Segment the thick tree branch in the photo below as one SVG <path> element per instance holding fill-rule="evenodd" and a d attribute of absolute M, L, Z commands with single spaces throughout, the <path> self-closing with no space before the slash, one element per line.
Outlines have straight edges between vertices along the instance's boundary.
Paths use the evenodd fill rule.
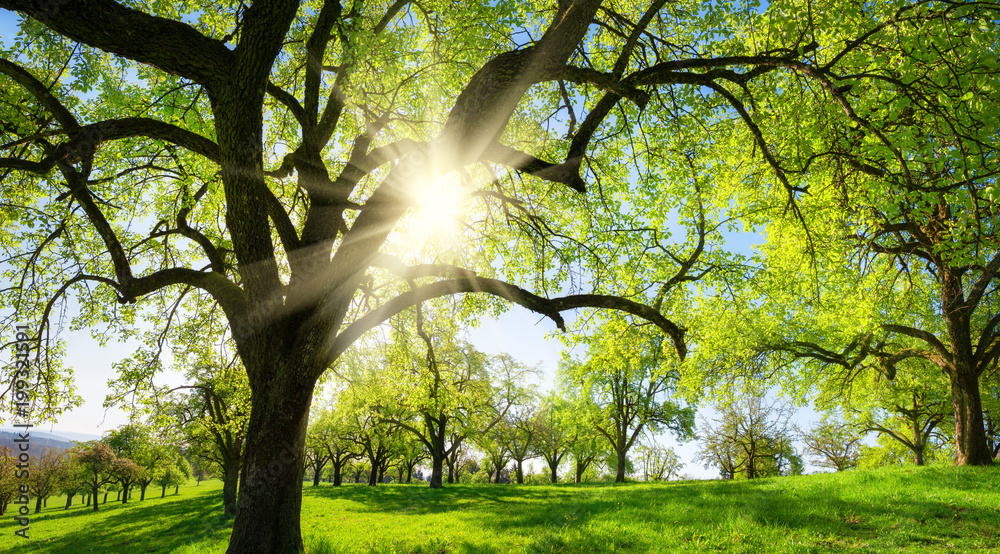
<path fill-rule="evenodd" d="M 935 335 L 929 332 L 907 326 L 895 324 L 883 324 L 881 327 L 885 330 L 920 340 L 930 346 L 933 351 L 939 356 L 941 361 L 950 365 L 954 363 L 953 355 Z"/>
<path fill-rule="evenodd" d="M 364 333 L 403 311 L 425 301 L 440 297 L 464 293 L 484 293 L 500 297 L 550 318 L 560 329 L 565 330 L 565 324 L 560 312 L 584 307 L 610 309 L 626 312 L 651 322 L 662 329 L 673 342 L 679 357 L 683 359 L 687 353 L 684 338 L 684 330 L 648 306 L 623 298 L 604 295 L 573 295 L 552 299 L 540 297 L 516 286 L 499 280 L 479 277 L 466 277 L 435 282 L 401 294 L 393 298 L 361 317 L 341 331 L 333 342 L 331 355 L 333 360 Z"/>
<path fill-rule="evenodd" d="M 586 184 L 579 175 L 579 169 L 577 165 L 568 162 L 561 164 L 552 164 L 520 151 L 495 142 L 487 148 L 482 157 L 485 160 L 505 165 L 519 171 L 527 173 L 546 180 L 566 185 L 580 193 L 586 192 Z"/>
<path fill-rule="evenodd" d="M 159 68 L 168 73 L 189 79 L 211 90 L 227 82 L 234 57 L 222 41 L 206 37 L 192 27 L 184 23 L 150 15 L 124 6 L 113 0 L 0 0 L 0 8 L 15 10 L 42 23 L 62 35 L 101 50 Z"/>

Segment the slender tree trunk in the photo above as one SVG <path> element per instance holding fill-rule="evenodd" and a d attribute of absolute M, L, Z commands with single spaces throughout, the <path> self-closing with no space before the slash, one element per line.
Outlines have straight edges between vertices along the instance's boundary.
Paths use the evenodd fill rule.
<path fill-rule="evenodd" d="M 42 497 L 37 497 L 36 500 L 36 504 L 34 513 L 40 513 L 42 509 L 42 504 L 43 500 Z"/>
<path fill-rule="evenodd" d="M 576 460 L 575 466 L 575 483 L 580 484 L 582 481 L 582 476 L 586 470 L 586 469 L 589 464 L 581 462 L 580 460 Z"/>
<path fill-rule="evenodd" d="M 87 506 L 90 506 L 93 501 L 93 511 L 98 511 L 98 504 L 97 499 L 98 491 L 97 487 L 94 487 L 91 494 L 87 497 Z"/>
<path fill-rule="evenodd" d="M 179 484 L 177 485 L 175 485 L 175 490 L 174 494 L 176 495 L 179 494 Z"/>
<path fill-rule="evenodd" d="M 140 496 L 140 501 L 144 500 L 146 490 L 148 486 L 148 483 L 140 486 L 141 491 Z"/>
<path fill-rule="evenodd" d="M 107 498 L 109 493 L 107 490 L 104 495 L 103 502 L 103 504 L 106 504 L 107 502 Z"/>
<path fill-rule="evenodd" d="M 516 467 L 516 478 L 517 484 L 524 484 L 523 473 L 523 460 L 517 460 Z"/>
<path fill-rule="evenodd" d="M 165 492 L 167 487 L 165 483 L 163 486 L 162 484 L 161 494 L 161 498 L 165 498 Z"/>
<path fill-rule="evenodd" d="M 225 517 L 232 517 L 236 515 L 239 475 L 240 468 L 238 463 L 227 463 L 224 468 L 223 481 L 223 511 Z"/>
<path fill-rule="evenodd" d="M 321 469 L 318 469 L 314 468 L 314 473 L 312 486 L 318 486 L 320 482 L 322 474 Z"/>
<path fill-rule="evenodd" d="M 117 491 L 116 498 L 116 502 L 121 501 L 121 491 Z"/>
<path fill-rule="evenodd" d="M 235 516 L 228 554 L 262 553 L 273 554 L 300 553 L 303 549 L 300 525 L 302 482 L 301 477 L 304 464 L 304 449 L 308 418 L 314 384 L 294 378 L 303 370 L 299 367 L 284 367 L 276 371 L 277 377 L 266 383 L 258 382 L 252 389 L 250 418 L 248 424 Z M 256 368 L 259 372 L 271 368 Z"/>
<path fill-rule="evenodd" d="M 68 509 L 71 507 L 74 494 L 70 493 L 67 493 L 67 497 L 66 502 L 64 509 Z"/>
<path fill-rule="evenodd" d="M 121 496 L 121 503 L 125 505 L 128 501 L 129 493 L 129 487 L 125 486 L 123 486 L 123 490 Z"/>
<path fill-rule="evenodd" d="M 548 464 L 550 468 L 550 482 L 554 484 L 558 483 L 558 475 L 557 473 L 558 461 L 553 461 Z"/>

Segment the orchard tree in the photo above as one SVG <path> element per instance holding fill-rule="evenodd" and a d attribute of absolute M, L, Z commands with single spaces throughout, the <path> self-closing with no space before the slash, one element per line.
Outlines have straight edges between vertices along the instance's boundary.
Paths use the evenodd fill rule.
<path fill-rule="evenodd" d="M 67 454 L 63 451 L 51 448 L 46 448 L 38 455 L 32 458 L 29 470 L 28 487 L 29 493 L 36 498 L 35 513 L 40 513 L 44 502 L 47 497 L 61 490 L 65 481 L 75 476 L 68 475 Z"/>
<path fill-rule="evenodd" d="M 193 471 L 190 463 L 182 456 L 176 455 L 167 460 L 167 462 L 157 474 L 154 483 L 161 487 L 161 498 L 165 497 L 167 487 L 174 486 L 176 491 L 180 484 L 184 484 L 192 475 Z"/>
<path fill-rule="evenodd" d="M 114 462 L 112 470 L 113 481 L 121 488 L 121 500 L 122 504 L 126 504 L 131 496 L 131 487 L 140 480 L 145 470 L 144 468 L 132 460 L 124 457 L 118 457 Z M 105 500 L 107 495 L 106 491 Z"/>
<path fill-rule="evenodd" d="M 66 495 L 66 501 L 63 509 L 68 509 L 72 506 L 73 498 L 82 491 L 86 490 L 86 486 L 81 477 L 82 474 L 75 455 L 76 449 L 71 449 L 66 452 L 66 456 L 64 462 L 65 477 L 61 482 L 59 493 Z"/>
<path fill-rule="evenodd" d="M 511 458 L 509 447 L 510 441 L 508 437 L 512 431 L 506 421 L 502 421 L 486 432 L 475 437 L 475 443 L 479 450 L 485 454 L 481 466 L 488 476 L 487 482 L 499 484 Z"/>
<path fill-rule="evenodd" d="M 321 441 L 317 440 L 317 434 L 311 425 L 307 432 L 305 449 L 306 467 L 312 472 L 313 486 L 318 486 L 322 477 L 324 467 L 330 460 L 329 454 L 324 445 Z"/>
<path fill-rule="evenodd" d="M 760 395 L 748 393 L 732 402 L 715 407 L 720 416 L 712 422 L 703 422 L 701 432 L 702 447 L 696 457 L 708 467 L 716 467 L 724 479 L 743 477 L 747 479 L 798 473 L 802 471 L 801 461 L 792 446 L 793 437 L 790 422 L 794 409 L 789 405 L 775 399 L 769 403 Z"/>
<path fill-rule="evenodd" d="M 865 424 L 864 430 L 876 432 L 898 442 L 910 451 L 915 465 L 925 465 L 927 452 L 930 447 L 941 442 L 940 424 L 948 419 L 951 414 L 943 395 L 923 390 L 910 390 L 908 398 L 885 408 L 881 419 L 869 418 Z"/>
<path fill-rule="evenodd" d="M 523 467 L 524 461 L 537 457 L 537 432 L 534 422 L 536 408 L 533 393 L 529 389 L 524 399 L 506 413 L 506 426 L 509 431 L 504 438 L 507 442 L 507 449 L 515 465 L 515 477 L 518 484 L 524 484 L 524 476 Z"/>
<path fill-rule="evenodd" d="M 819 467 L 829 468 L 840 472 L 856 467 L 858 463 L 863 437 L 857 428 L 843 421 L 825 416 L 821 421 L 814 425 L 806 432 L 801 435 L 806 447 L 806 453 L 814 456 L 813 464 Z"/>
<path fill-rule="evenodd" d="M 582 396 L 589 398 L 589 422 L 607 441 L 615 455 L 616 482 L 624 482 L 629 451 L 645 431 L 654 432 L 669 430 L 682 440 L 693 436 L 694 409 L 673 398 L 680 376 L 668 353 L 664 353 L 661 335 L 632 327 L 619 321 L 611 321 L 604 326 L 601 333 L 588 340 L 588 357 L 584 363 L 569 358 L 563 361 L 560 370 L 563 381 L 582 388 Z"/>
<path fill-rule="evenodd" d="M 553 392 L 543 399 L 541 406 L 534 416 L 533 423 L 535 431 L 536 451 L 546 462 L 550 471 L 550 482 L 554 484 L 558 482 L 558 469 L 559 465 L 571 448 L 573 443 L 568 419 L 570 406 L 568 402 Z"/>
<path fill-rule="evenodd" d="M 123 504 L 127 502 L 131 495 L 131 487 L 138 482 L 145 472 L 144 468 L 133 460 L 152 447 L 149 429 L 140 423 L 131 423 L 110 431 L 103 440 L 112 450 L 116 457 L 112 471 L 114 477 L 113 481 L 119 485 L 122 491 L 121 500 Z"/>
<path fill-rule="evenodd" d="M 17 467 L 17 461 L 10 447 L 2 446 L 0 449 L 0 515 L 4 515 L 10 502 L 15 498 L 19 490 L 20 483 L 16 477 Z"/>
<path fill-rule="evenodd" d="M 444 479 L 444 465 L 457 454 L 468 437 L 487 433 L 507 416 L 512 408 L 523 400 L 526 388 L 519 385 L 533 370 L 508 355 L 488 356 L 461 338 L 457 323 L 447 315 L 459 308 L 455 303 L 440 301 L 415 308 L 411 318 L 400 316 L 395 318 L 389 340 L 374 343 L 367 353 L 366 361 L 384 351 L 383 363 L 361 361 L 364 372 L 350 377 L 353 389 L 364 394 L 366 401 L 384 421 L 397 425 L 421 442 L 431 457 L 431 488 L 442 487 Z"/>
<path fill-rule="evenodd" d="M 74 448 L 71 455 L 74 459 L 79 470 L 81 480 L 88 489 L 93 505 L 93 511 L 98 511 L 98 500 L 97 496 L 100 488 L 117 480 L 117 476 L 115 473 L 117 457 L 109 445 L 99 441 L 90 442 L 82 444 Z"/>
<path fill-rule="evenodd" d="M 253 393 L 237 515 L 230 544 L 232 552 L 294 552 L 303 549 L 299 525 L 304 444 L 312 393 L 317 381 L 363 333 L 426 299 L 463 293 L 492 295 L 542 313 L 563 328 L 562 312 L 583 307 L 621 310 L 655 323 L 684 357 L 682 328 L 667 318 L 691 266 L 664 241 L 674 213 L 694 194 L 675 168 L 722 143 L 716 121 L 740 118 L 743 154 L 764 157 L 793 203 L 797 190 L 739 97 L 769 73 L 794 72 L 804 81 L 827 89 L 841 62 L 869 51 L 870 38 L 901 18 L 881 2 L 854 17 L 839 18 L 839 3 L 810 10 L 818 17 L 802 19 L 800 6 L 666 2 L 603 5 L 600 0 L 563 0 L 550 4 L 497 2 L 438 3 L 271 0 L 201 3 L 98 0 L 0 0 L 0 7 L 20 12 L 22 34 L 0 60 L 3 88 L 1 182 L 8 222 L 2 232 L 6 260 L 4 302 L 36 329 L 44 329 L 60 300 L 75 292 L 81 299 L 76 325 L 109 324 L 108 331 L 128 334 L 139 313 L 151 314 L 149 325 L 164 327 L 211 304 L 225 315 Z M 456 203 L 468 212 L 462 236 L 476 246 L 433 257 L 413 242 L 421 208 L 443 221 Z M 950 3 L 920 4 L 921 22 L 965 23 L 973 19 Z M 48 414 L 65 405 L 65 372 L 45 371 Z M 752 106 L 781 106 L 780 93 L 803 85 L 793 81 Z M 732 164 L 712 164 L 714 178 L 740 180 Z M 950 36 L 922 30 L 908 37 Z"/>
<path fill-rule="evenodd" d="M 638 448 L 638 460 L 642 469 L 643 479 L 647 481 L 654 481 L 669 480 L 673 477 L 677 476 L 684 465 L 675 451 L 671 448 L 654 444 L 640 444 Z"/>
<path fill-rule="evenodd" d="M 333 486 L 341 486 L 345 467 L 352 460 L 359 457 L 355 449 L 355 443 L 351 440 L 349 428 L 345 420 L 346 414 L 338 410 L 339 405 L 332 410 L 324 410 L 320 411 L 316 421 L 311 428 L 311 440 L 319 447 L 324 449 L 333 471 Z"/>
<path fill-rule="evenodd" d="M 917 359 L 933 365 L 947 377 L 957 465 L 991 465 L 984 423 L 982 381 L 1000 357 L 1000 313 L 995 296 L 1000 268 L 997 231 L 1000 117 L 1000 62 L 996 29 L 1000 7 L 994 2 L 944 2 L 831 4 L 795 1 L 770 4 L 768 12 L 817 14 L 798 26 L 806 33 L 866 29 L 864 37 L 846 42 L 845 48 L 820 48 L 787 65 L 787 71 L 768 73 L 744 94 L 755 112 L 744 117 L 759 123 L 759 134 L 773 146 L 765 171 L 776 173 L 805 194 L 788 210 L 787 198 L 762 197 L 758 186 L 733 193 L 758 209 L 744 222 L 755 225 L 767 222 L 767 241 L 761 250 L 772 278 L 756 282 L 757 294 L 745 294 L 740 312 L 758 314 L 739 335 L 759 338 L 758 347 L 778 349 L 795 362 L 793 380 L 833 389 L 859 374 L 877 372 L 890 380 L 915 366 L 902 363 Z M 783 89 L 781 105 L 759 101 Z M 766 26 L 750 32 L 757 41 L 768 40 Z M 810 86 L 794 86 L 807 79 Z"/>
<path fill-rule="evenodd" d="M 415 437 L 411 434 L 407 434 L 397 449 L 397 457 L 395 462 L 399 475 L 398 482 L 411 483 L 414 470 L 418 464 L 430 458 L 424 445 Z"/>
<path fill-rule="evenodd" d="M 176 394 L 161 403 L 158 411 L 180 428 L 188 447 L 188 454 L 205 461 L 217 468 L 223 482 L 223 512 L 225 516 L 234 516 L 236 512 L 237 496 L 249 417 L 250 393 L 245 373 L 235 360 L 230 360 L 226 364 L 217 357 L 199 360 L 190 369 L 188 377 L 194 382 L 190 385 L 185 385 L 169 390 L 166 394 L 185 390 L 187 394 Z"/>
<path fill-rule="evenodd" d="M 365 385 L 356 382 L 352 387 L 342 392 L 338 398 L 337 403 L 344 406 L 346 420 L 348 428 L 346 436 L 352 441 L 359 458 L 365 459 L 369 469 L 368 486 L 376 486 L 383 478 L 388 465 L 395 456 L 397 448 L 402 441 L 402 430 L 396 423 L 386 420 L 365 402 Z"/>

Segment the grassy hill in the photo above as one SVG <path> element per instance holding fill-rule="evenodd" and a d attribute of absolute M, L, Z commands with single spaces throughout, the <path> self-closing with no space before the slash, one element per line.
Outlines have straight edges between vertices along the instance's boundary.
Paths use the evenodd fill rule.
<path fill-rule="evenodd" d="M 564 552 L 657 551 L 808 552 L 852 550 L 871 552 L 929 551 L 1000 552 L 1000 469 L 936 467 L 901 468 L 736 482 L 718 481 L 540 486 L 458 485 L 434 492 L 423 485 L 391 485 L 372 488 L 360 485 L 305 487 L 302 521 L 308 552 Z M 5 515 L 0 523 L 0 551 L 37 552 L 224 552 L 231 524 L 220 517 L 221 483 L 182 486 L 179 495 L 159 499 L 159 490 L 145 501 L 105 505 L 97 514 L 78 506 L 64 512 L 61 499 L 50 499 L 48 508 L 32 519 L 29 541 L 13 537 L 14 523 Z"/>

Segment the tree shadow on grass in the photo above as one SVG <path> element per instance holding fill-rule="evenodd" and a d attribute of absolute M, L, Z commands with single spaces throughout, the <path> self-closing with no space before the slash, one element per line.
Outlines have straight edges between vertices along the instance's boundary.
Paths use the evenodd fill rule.
<path fill-rule="evenodd" d="M 171 552 L 186 546 L 208 540 L 228 537 L 231 527 L 231 520 L 224 518 L 221 512 L 221 490 L 216 494 L 207 494 L 164 502 L 146 501 L 114 506 L 102 504 L 99 512 L 72 510 L 60 513 L 40 514 L 32 519 L 31 538 L 18 544 L 18 551 L 30 552 L 35 551 L 71 554 L 86 552 L 115 553 Z M 71 517 L 82 518 L 93 517 L 92 525 L 78 524 L 72 533 L 46 536 L 46 527 L 56 532 L 58 522 Z M 7 533 L 6 524 L 1 532 Z"/>
<path fill-rule="evenodd" d="M 404 512 L 416 514 L 438 513 L 474 509 L 478 506 L 491 506 L 537 502 L 557 502 L 570 499 L 577 493 L 568 489 L 562 490 L 557 487 L 543 487 L 504 485 L 476 485 L 472 486 L 456 485 L 447 486 L 441 489 L 431 489 L 427 486 L 390 484 L 375 487 L 352 485 L 337 487 L 306 487 L 303 492 L 304 498 L 312 498 L 334 500 L 345 500 L 356 504 L 348 510 L 356 512 Z"/>
<path fill-rule="evenodd" d="M 991 481 L 1000 481 L 1000 471 L 971 468 L 930 468 L 909 472 L 860 472 L 845 476 L 759 479 L 754 481 L 572 486 L 455 486 L 436 491 L 412 486 L 321 488 L 310 492 L 310 496 L 351 501 L 347 511 L 426 514 L 460 511 L 466 524 L 499 534 L 525 537 L 527 551 L 552 552 L 588 552 L 613 550 L 652 551 L 664 548 L 664 541 L 695 541 L 707 534 L 717 541 L 707 549 L 732 547 L 727 537 L 744 533 L 774 549 L 796 537 L 811 548 L 857 548 L 876 543 L 880 549 L 946 547 L 954 540 L 969 545 L 991 541 L 1000 522 L 1000 509 L 961 500 Z M 457 552 L 477 552 L 483 549 L 473 544 L 454 542 L 450 547 Z M 420 544 L 407 543 L 407 548 L 431 552 Z M 428 536 L 428 549 L 439 539 Z"/>

